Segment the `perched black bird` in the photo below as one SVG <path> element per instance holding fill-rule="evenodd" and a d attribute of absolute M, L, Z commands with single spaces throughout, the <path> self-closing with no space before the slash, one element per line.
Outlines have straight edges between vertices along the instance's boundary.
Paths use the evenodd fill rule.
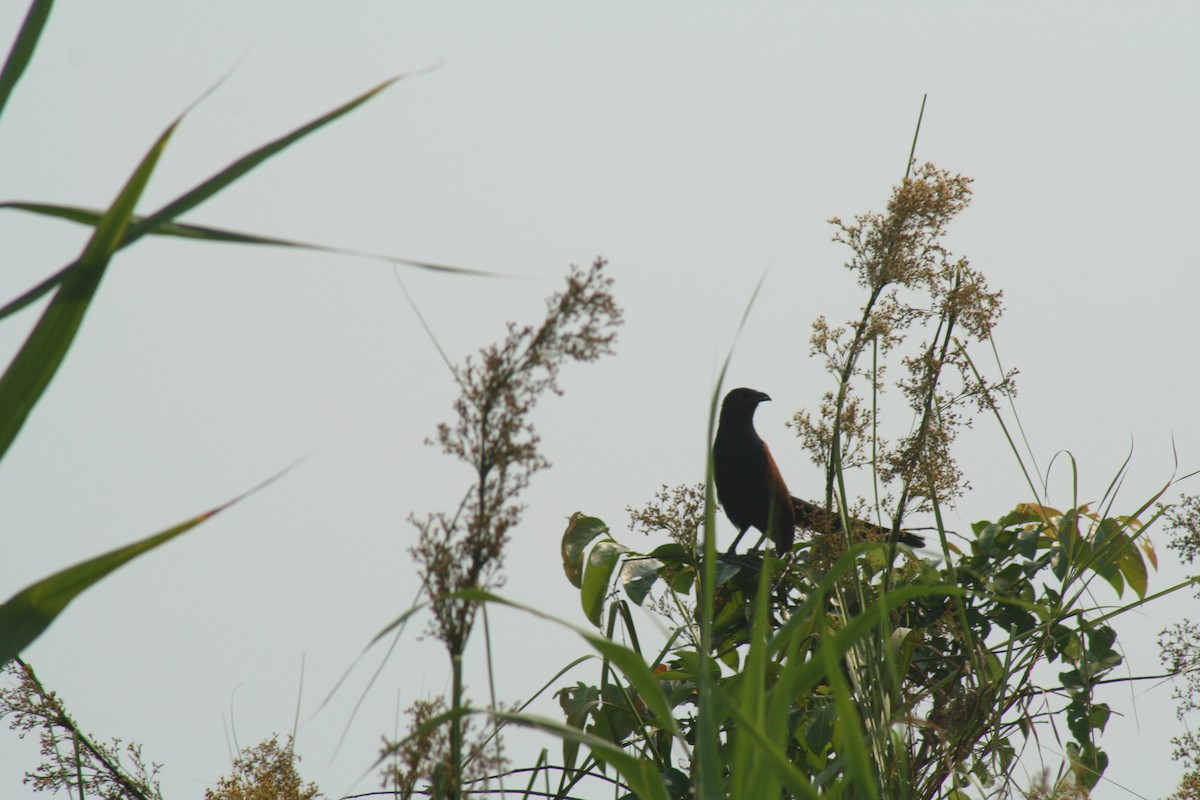
<path fill-rule="evenodd" d="M 744 533 L 752 526 L 771 538 L 780 556 L 791 549 L 796 526 L 825 533 L 841 530 L 841 518 L 815 505 L 791 495 L 766 444 L 758 435 L 753 424 L 753 416 L 758 404 L 772 399 L 764 393 L 749 388 L 738 388 L 729 392 L 723 401 L 713 451 L 714 476 L 718 498 L 728 517 L 739 531 L 728 553 L 733 554 Z M 891 531 L 872 524 L 855 520 L 855 527 L 883 539 L 890 537 Z M 924 546 L 924 538 L 902 530 L 896 537 L 897 542 L 914 547 Z"/>
<path fill-rule="evenodd" d="M 738 388 L 729 392 L 724 399 L 713 449 L 714 476 L 718 497 L 727 515 L 739 532 L 729 552 L 733 553 L 745 532 L 752 526 L 774 542 L 777 553 L 782 554 L 790 550 L 794 539 L 795 511 L 790 494 L 765 442 L 758 436 L 753 424 L 753 415 L 759 403 L 771 399 L 764 393 L 746 388 Z"/>

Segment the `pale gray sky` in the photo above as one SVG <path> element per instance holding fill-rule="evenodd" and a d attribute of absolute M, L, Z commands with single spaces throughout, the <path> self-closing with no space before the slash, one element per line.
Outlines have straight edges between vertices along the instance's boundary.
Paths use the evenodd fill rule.
<path fill-rule="evenodd" d="M 735 354 L 728 385 L 753 385 L 775 397 L 757 418 L 796 494 L 818 494 L 820 478 L 783 424 L 798 407 L 814 407 L 827 384 L 806 343 L 813 317 L 849 318 L 860 302 L 825 219 L 879 209 L 903 170 L 922 93 L 930 97 L 916 157 L 975 177 L 975 202 L 951 229 L 951 244 L 1005 292 L 1007 311 L 996 336 L 1005 364 L 1020 368 L 1020 412 L 1043 468 L 1060 449 L 1076 456 L 1082 498 L 1098 498 L 1132 447 L 1122 509 L 1132 511 L 1171 476 L 1200 466 L 1193 349 L 1197 340 L 1196 186 L 1200 184 L 1200 9 L 1189 3 L 830 4 L 554 3 L 60 2 L 0 126 L 0 198 L 106 205 L 163 127 L 231 68 L 227 80 L 188 116 L 167 151 L 143 207 L 155 207 L 249 150 L 396 74 L 431 67 L 289 151 L 187 217 L 193 222 L 528 276 L 505 281 L 400 272 L 452 359 L 502 336 L 504 320 L 535 321 L 569 265 L 607 256 L 627 318 L 617 357 L 564 373 L 565 397 L 546 400 L 537 419 L 553 469 L 537 477 L 509 557 L 507 595 L 585 621 L 560 568 L 558 538 L 568 514 L 582 509 L 624 529 L 626 505 L 641 505 L 658 487 L 702 478 L 708 395 L 745 303 L 764 270 L 767 281 Z M 332 796 L 376 788 L 374 775 L 358 783 L 401 704 L 446 687 L 443 655 L 413 632 L 386 667 L 333 763 L 333 749 L 376 658 L 368 658 L 334 700 L 314 717 L 317 705 L 371 637 L 410 603 L 416 590 L 406 516 L 449 506 L 469 475 L 421 442 L 449 415 L 455 388 L 386 265 L 323 254 L 145 240 L 116 259 L 65 365 L 0 468 L 0 597 L 71 563 L 164 528 L 231 497 L 304 455 L 307 459 L 281 482 L 86 593 L 26 654 L 90 732 L 143 742 L 171 798 L 197 796 L 229 767 L 221 715 L 233 719 L 241 745 L 291 727 L 302 655 L 307 661 L 299 740 L 303 772 Z M 1176 724 L 1168 687 L 1138 684 L 1107 697 L 1116 712 L 1102 743 L 1113 758 L 1103 798 L 1166 796 L 1182 772 L 1168 757 Z M 557 630 L 506 614 L 496 619 L 500 695 L 523 699 L 585 647 Z M 0 297 L 14 297 L 76 255 L 86 231 L 9 212 L 0 216 L 5 258 Z M 975 487 L 951 524 L 999 516 L 1028 494 L 995 424 L 981 419 L 961 454 Z M 1155 632 L 1197 607 L 1184 597 L 1127 618 L 1119 630 L 1134 675 L 1158 672 Z M 37 755 L 9 735 L 0 749 L 0 796 L 24 800 L 20 777 Z M 0 349 L 11 354 L 36 318 L 32 310 L 0 326 Z M 0 5 L 0 38 L 10 42 L 26 9 L 16 1 Z M 1163 546 L 1159 589 L 1182 575 Z M 1067 472 L 1059 469 L 1053 501 L 1069 504 Z"/>

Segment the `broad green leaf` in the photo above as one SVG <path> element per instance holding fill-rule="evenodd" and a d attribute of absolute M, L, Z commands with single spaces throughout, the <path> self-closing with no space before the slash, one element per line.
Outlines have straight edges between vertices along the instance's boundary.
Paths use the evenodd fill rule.
<path fill-rule="evenodd" d="M 0 112 L 1 114 L 14 88 L 30 62 L 38 40 L 49 16 L 53 4 L 51 0 L 34 0 L 27 13 L 21 28 L 6 59 L 3 70 L 0 74 Z"/>
<path fill-rule="evenodd" d="M 63 279 L 53 299 L 0 379 L 0 459 L 5 454 L 64 359 L 108 265 L 128 226 L 135 207 L 169 139 L 182 118 L 168 126 L 142 160 L 110 207 L 98 221 L 94 232 L 72 271 Z"/>
<path fill-rule="evenodd" d="M 1117 557 L 1117 566 L 1128 584 L 1137 594 L 1139 598 L 1145 598 L 1148 587 L 1148 570 L 1140 552 L 1131 539 Z"/>
<path fill-rule="evenodd" d="M 585 728 L 588 718 L 599 697 L 599 690 L 595 687 L 578 682 L 572 687 L 562 687 L 554 696 L 558 699 L 568 725 L 581 731 Z M 576 739 L 563 739 L 563 765 L 568 773 L 574 770 L 577 762 L 579 743 Z"/>
<path fill-rule="evenodd" d="M 561 545 L 564 571 L 571 583 L 578 588 L 582 587 L 583 559 L 585 550 L 594 539 L 609 532 L 607 525 L 597 518 L 584 515 L 577 511 L 569 519 L 567 528 L 564 532 Z"/>
<path fill-rule="evenodd" d="M 647 594 L 659 577 L 658 572 L 664 563 L 656 559 L 645 557 L 628 558 L 623 562 L 620 572 L 620 581 L 626 593 L 636 605 L 641 606 Z"/>
<path fill-rule="evenodd" d="M 657 547 L 649 553 L 651 557 L 668 561 L 686 561 L 690 555 L 690 552 L 686 550 L 680 545 L 674 542 L 670 542 Z"/>
<path fill-rule="evenodd" d="M 35 583 L 18 592 L 0 607 L 0 666 L 19 655 L 26 647 L 39 637 L 72 600 L 85 590 L 131 560 L 169 541 L 193 528 L 277 479 L 277 475 L 253 489 L 196 517 L 142 540 L 80 563 Z"/>
<path fill-rule="evenodd" d="M 607 596 L 612 574 L 619 558 L 627 549 L 611 539 L 596 543 L 588 557 L 581 588 L 581 602 L 587 618 L 598 627 L 601 623 L 604 599 Z"/>

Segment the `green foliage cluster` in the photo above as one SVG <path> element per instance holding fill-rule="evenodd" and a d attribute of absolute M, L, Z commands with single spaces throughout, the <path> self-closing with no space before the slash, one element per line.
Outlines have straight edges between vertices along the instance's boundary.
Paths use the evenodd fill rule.
<path fill-rule="evenodd" d="M 646 711 L 645 699 L 606 666 L 597 685 L 581 681 L 558 694 L 568 721 L 655 764 L 666 796 L 958 798 L 1015 794 L 1014 768 L 1027 745 L 1065 741 L 1066 767 L 1048 791 L 1085 797 L 1102 777 L 1109 759 L 1098 743 L 1112 710 L 1094 696 L 1122 662 L 1112 619 L 1147 601 L 1148 567 L 1157 563 L 1141 521 L 1154 499 L 1128 515 L 1115 514 L 1108 494 L 1098 514 L 1082 503 L 1061 512 L 1038 499 L 960 535 L 942 525 L 941 506 L 967 488 L 949 448 L 959 428 L 971 421 L 959 411 L 964 399 L 1000 418 L 998 399 L 1012 393 L 1013 372 L 990 384 L 981 377 L 956 329 L 986 341 L 1000 311 L 999 297 L 963 259 L 953 258 L 939 243 L 949 219 L 966 205 L 968 180 L 926 165 L 896 188 L 886 214 L 861 215 L 852 226 L 833 219 L 868 298 L 855 322 L 835 329 L 822 318 L 814 324 L 813 352 L 823 356 L 835 383 L 816 415 L 800 412 L 793 420 L 802 443 L 826 469 L 828 507 L 808 521 L 812 533 L 780 561 L 771 555 L 718 556 L 712 538 L 714 519 L 711 486 L 665 488 L 648 505 L 631 513 L 635 531 L 663 534 L 671 541 L 645 552 L 621 543 L 602 519 L 573 515 L 562 539 L 564 569 L 590 622 L 642 654 L 633 607 L 642 605 L 667 623 L 668 636 L 656 652 L 644 652 L 672 709 L 670 721 Z M 881 432 L 884 365 L 895 354 L 906 366 L 898 387 L 914 417 L 908 434 L 891 447 Z M 895 535 L 911 513 L 931 513 L 937 556 L 896 546 Z M 1130 589 L 1137 598 L 1114 610 L 1097 604 L 1095 578 L 1106 581 L 1119 598 Z M 875 500 L 846 499 L 847 472 L 860 467 Z M 604 768 L 603 757 L 582 765 L 564 748 L 564 767 L 574 773 Z M 913 355 L 899 353 L 906 333 L 925 332 Z M 882 526 L 855 516 L 881 517 L 891 513 Z"/>

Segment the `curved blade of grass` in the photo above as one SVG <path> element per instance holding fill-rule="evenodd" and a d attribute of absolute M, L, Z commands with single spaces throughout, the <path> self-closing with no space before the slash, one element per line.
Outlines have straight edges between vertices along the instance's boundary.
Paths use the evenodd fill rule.
<path fill-rule="evenodd" d="M 572 624 L 534 607 L 512 601 L 483 590 L 471 589 L 453 593 L 450 597 L 477 602 L 489 602 L 517 609 L 573 630 L 583 638 L 628 679 L 662 728 L 673 735 L 679 735 L 671 709 L 656 676 L 639 653 L 607 638 L 595 631 Z"/>
<path fill-rule="evenodd" d="M 35 0 L 30 6 L 20 30 L 6 59 L 3 70 L 0 74 L 0 112 L 1 114 L 15 86 L 29 64 L 39 38 L 51 11 L 52 0 Z"/>
<path fill-rule="evenodd" d="M 165 222 L 148 231 L 148 235 L 167 236 L 212 242 L 258 245 L 292 248 L 349 256 L 451 273 L 495 277 L 496 273 L 382 254 L 228 230 L 214 227 L 172 222 Z M 86 208 L 20 201 L 0 202 L 0 209 L 13 209 L 92 226 L 97 224 L 102 212 Z M 131 227 L 137 227 L 148 218 L 134 215 Z"/>
<path fill-rule="evenodd" d="M 610 741 L 549 718 L 527 714 L 461 707 L 443 712 L 432 717 L 399 741 L 389 743 L 370 770 L 376 769 L 402 749 L 408 742 L 420 739 L 456 719 L 478 714 L 487 714 L 505 723 L 518 725 L 543 731 L 564 740 L 585 744 L 605 762 L 615 767 L 636 797 L 651 800 L 670 800 L 657 766 L 652 762 L 637 758 Z"/>
<path fill-rule="evenodd" d="M 837 709 L 837 720 L 835 724 L 842 726 L 841 747 L 844 751 L 846 776 L 859 790 L 852 795 L 873 800 L 878 797 L 878 786 L 871 768 L 871 760 L 867 752 L 866 733 L 858 709 L 851 696 L 849 687 L 840 667 L 844 653 L 836 651 L 827 641 L 819 647 L 816 655 L 820 660 Z"/>
<path fill-rule="evenodd" d="M 700 648 L 701 666 L 697 673 L 698 711 L 695 738 L 695 768 L 696 797 L 700 800 L 717 800 L 725 795 L 721 773 L 721 750 L 718 735 L 718 712 L 712 693 L 715 687 L 710 668 L 712 661 L 712 635 L 717 552 L 715 537 L 716 525 L 716 499 L 711 447 L 718 419 L 718 410 L 725 378 L 735 347 L 759 295 L 766 276 L 765 270 L 757 282 L 740 319 L 731 346 L 724 360 L 711 396 L 705 452 L 705 519 L 702 546 L 703 558 L 699 592 Z"/>
<path fill-rule="evenodd" d="M 670 800 L 658 766 L 652 761 L 635 757 L 618 746 L 601 737 L 590 734 L 556 720 L 540 716 L 496 711 L 491 714 L 507 723 L 540 730 L 563 740 L 574 741 L 585 745 L 599 758 L 616 769 L 635 796 L 641 800 Z"/>
<path fill-rule="evenodd" d="M 730 775 L 730 794 L 734 797 L 771 797 L 780 795 L 780 779 L 768 765 L 769 757 L 761 740 L 769 738 L 764 730 L 768 713 L 767 699 L 768 669 L 767 647 L 769 623 L 770 580 L 773 571 L 765 564 L 759 575 L 759 586 L 754 601 L 754 612 L 750 644 L 744 661 L 736 706 L 740 715 L 736 735 L 731 739 Z M 772 732 L 781 731 L 786 740 L 787 725 Z M 751 737 L 751 728 L 763 735 Z M 815 797 L 816 793 L 809 787 L 810 795 Z"/>
<path fill-rule="evenodd" d="M 0 607 L 0 666 L 8 662 L 39 637 L 75 597 L 126 563 L 192 529 L 276 480 L 288 471 L 290 467 L 248 491 L 193 518 L 154 535 L 75 565 L 39 581 L 18 592 Z"/>
<path fill-rule="evenodd" d="M 753 747 L 756 757 L 755 775 L 738 782 L 746 785 L 746 791 L 742 793 L 731 793 L 730 797 L 769 797 L 780 796 L 777 791 L 770 794 L 754 792 L 760 791 L 772 781 L 786 785 L 794 797 L 816 800 L 820 795 L 807 778 L 791 761 L 785 748 L 765 732 L 763 727 L 747 713 L 747 709 L 740 703 L 735 701 L 719 687 L 714 686 L 712 697 L 714 702 L 735 721 L 738 738 L 747 740 L 747 746 Z M 782 701 L 777 704 L 786 710 L 791 703 Z M 738 775 L 730 775 L 734 780 L 738 780 Z"/>
<path fill-rule="evenodd" d="M 116 245 L 116 250 L 125 247 L 199 205 L 268 159 L 302 138 L 356 108 L 405 76 L 397 76 L 386 81 L 322 116 L 259 148 L 233 162 L 216 174 L 148 216 L 139 218 L 123 232 L 123 236 Z M 83 267 L 81 261 L 75 261 L 0 308 L 1 319 L 38 300 L 73 273 Z"/>
<path fill-rule="evenodd" d="M 130 229 L 127 243 L 134 241 L 164 223 L 172 220 L 196 207 L 273 156 L 310 134 L 357 108 L 404 77 L 399 75 L 385 81 L 312 121 L 234 161 L 215 175 L 169 203 L 161 209 L 145 218 Z"/>
<path fill-rule="evenodd" d="M 5 454 L 65 357 L 113 254 L 119 246 L 132 218 L 133 211 L 166 145 L 182 117 L 167 127 L 147 153 L 108 209 L 98 220 L 93 234 L 72 271 L 65 275 L 53 299 L 0 379 L 0 459 Z"/>

